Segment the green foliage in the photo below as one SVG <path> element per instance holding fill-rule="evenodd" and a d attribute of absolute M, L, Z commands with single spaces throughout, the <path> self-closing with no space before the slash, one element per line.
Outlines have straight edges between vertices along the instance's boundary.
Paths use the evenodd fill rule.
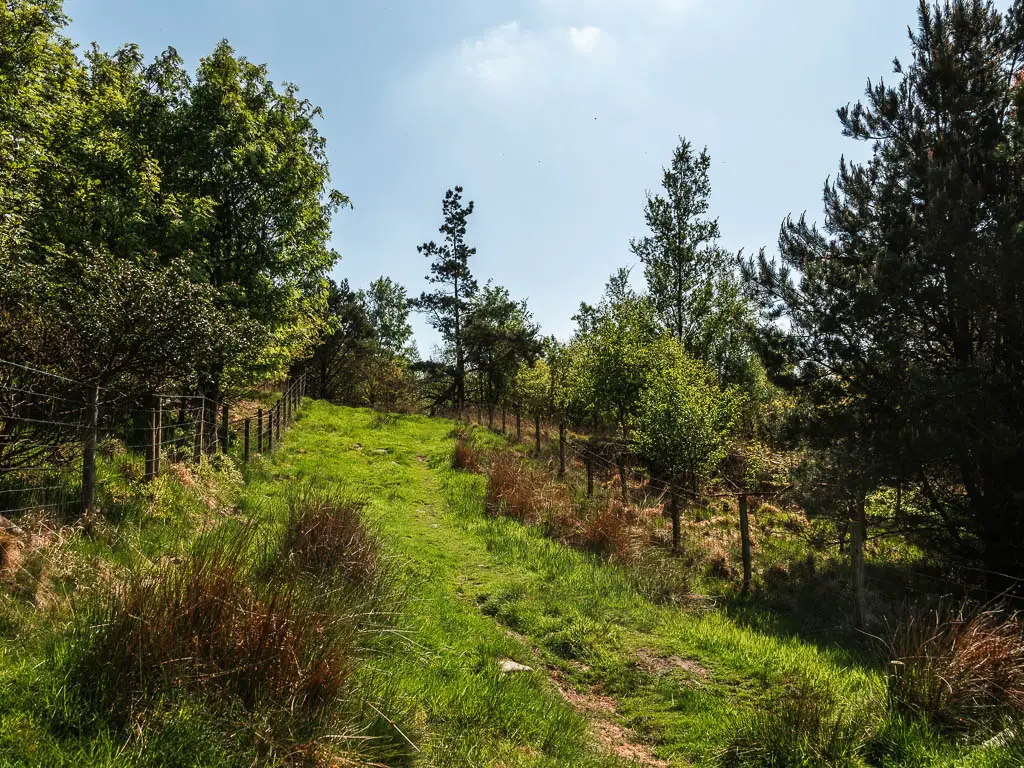
<path fill-rule="evenodd" d="M 634 438 L 636 447 L 649 463 L 653 471 L 666 480 L 680 481 L 694 491 L 711 476 L 725 457 L 731 434 L 737 423 L 742 399 L 735 390 L 722 388 L 717 382 L 712 371 L 700 362 L 687 357 L 678 346 L 673 345 L 640 397 Z"/>
<path fill-rule="evenodd" d="M 515 377 L 520 365 L 535 360 L 541 350 L 537 327 L 524 301 L 514 301 L 506 289 L 489 281 L 474 298 L 466 318 L 463 338 L 466 352 L 466 361 L 476 374 L 482 390 L 480 402 L 492 406 L 508 400 L 513 393 Z"/>
<path fill-rule="evenodd" d="M 565 386 L 559 394 L 559 404 L 575 416 L 577 420 L 597 426 L 612 426 L 627 437 L 638 410 L 641 396 L 650 379 L 661 363 L 666 348 L 651 303 L 637 294 L 628 286 L 628 271 L 620 270 L 609 282 L 602 302 L 596 307 L 583 304 L 576 318 L 580 329 L 565 354 Z"/>
<path fill-rule="evenodd" d="M 774 263 L 764 254 L 746 266 L 766 309 L 765 335 L 773 344 L 774 367 L 783 382 L 799 385 L 812 407 L 804 433 L 818 449 L 840 445 L 852 470 L 834 481 L 863 486 L 914 484 L 928 497 L 933 518 L 927 534 L 932 547 L 980 559 L 992 573 L 1024 577 L 1024 476 L 1017 465 L 1024 449 L 1024 389 L 1022 385 L 1024 264 L 1019 255 L 1024 196 L 1021 191 L 1024 90 L 1019 74 L 1019 52 L 1024 39 L 1020 2 L 1004 13 L 991 3 L 966 1 L 931 5 L 922 2 L 908 67 L 895 61 L 895 82 L 869 84 L 866 100 L 838 111 L 846 136 L 872 143 L 872 158 L 864 164 L 843 163 L 825 193 L 825 226 L 822 231 L 802 220 L 786 220 L 780 238 L 780 259 Z M 1013 583 L 995 575 L 991 585 L 999 589 Z"/>
<path fill-rule="evenodd" d="M 147 389 L 173 384 L 243 389 L 266 377 L 283 374 L 292 360 L 310 347 L 320 331 L 325 275 L 338 256 L 327 247 L 332 216 L 348 199 L 330 188 L 324 139 L 315 128 L 320 109 L 298 96 L 294 86 L 274 87 L 266 69 L 237 56 L 225 42 L 202 60 L 193 81 L 173 48 L 148 65 L 136 45 L 106 53 L 94 46 L 80 60 L 61 32 L 66 21 L 59 3 L 12 0 L 0 9 L 0 191 L 3 285 L 0 289 L 0 335 L 9 356 L 63 370 L 70 376 Z"/>

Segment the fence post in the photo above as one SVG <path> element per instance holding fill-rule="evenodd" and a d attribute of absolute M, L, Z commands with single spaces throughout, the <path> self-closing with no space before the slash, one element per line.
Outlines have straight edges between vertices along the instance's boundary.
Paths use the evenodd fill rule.
<path fill-rule="evenodd" d="M 679 501 L 678 484 L 677 480 L 672 480 L 669 486 L 669 509 L 671 517 L 672 527 L 672 546 L 673 552 L 677 553 L 680 551 L 681 539 L 681 527 Z"/>
<path fill-rule="evenodd" d="M 290 422 L 291 400 L 291 393 L 292 395 L 291 387 L 286 384 L 286 388 L 280 401 L 283 403 L 284 413 L 284 418 L 285 428 Z"/>
<path fill-rule="evenodd" d="M 274 410 L 272 409 L 267 411 L 267 453 L 273 453 L 274 433 Z"/>
<path fill-rule="evenodd" d="M 258 407 L 257 416 L 257 453 L 262 454 L 263 452 L 264 435 L 263 426 L 263 409 Z"/>
<path fill-rule="evenodd" d="M 741 493 L 738 497 L 743 573 L 742 593 L 747 594 L 751 588 L 752 576 L 752 565 L 751 544 L 749 526 L 748 497 Z"/>
<path fill-rule="evenodd" d="M 281 401 L 278 401 L 275 415 L 274 424 L 275 434 L 274 436 L 277 441 L 280 441 L 281 435 L 281 424 L 282 408 Z"/>
<path fill-rule="evenodd" d="M 251 419 L 247 417 L 244 422 L 243 454 L 243 462 L 248 464 L 250 457 L 250 433 Z"/>
<path fill-rule="evenodd" d="M 96 458 L 100 386 L 96 385 L 90 393 L 87 411 L 86 429 L 83 450 L 82 501 L 83 513 L 87 513 L 95 506 L 96 468 Z"/>
<path fill-rule="evenodd" d="M 502 407 L 501 418 L 501 432 L 504 437 L 507 431 L 507 408 L 503 403 Z"/>
<path fill-rule="evenodd" d="M 229 407 L 227 403 L 223 403 L 221 408 L 222 414 L 222 428 L 221 443 L 222 453 L 227 454 L 229 451 L 230 444 L 229 423 Z"/>
<path fill-rule="evenodd" d="M 536 456 L 539 458 L 541 454 L 541 418 L 539 414 L 535 414 L 535 432 L 536 452 Z"/>
<path fill-rule="evenodd" d="M 564 479 L 566 472 L 566 458 L 565 454 L 566 444 L 566 425 L 563 419 L 559 424 L 559 464 L 558 479 Z"/>
<path fill-rule="evenodd" d="M 204 450 L 205 397 L 200 399 L 195 420 L 195 437 L 193 449 L 193 461 L 197 464 L 201 463 Z"/>
<path fill-rule="evenodd" d="M 153 481 L 159 473 L 161 422 L 161 397 L 155 394 L 149 397 L 150 403 L 148 414 L 148 424 L 146 432 L 145 451 L 145 481 Z"/>
<path fill-rule="evenodd" d="M 620 451 L 617 456 L 620 479 L 622 498 L 624 502 L 628 503 L 628 489 L 626 469 L 626 456 L 625 451 Z"/>
<path fill-rule="evenodd" d="M 865 502 L 865 496 L 862 492 L 855 503 L 853 524 L 851 532 L 851 558 L 853 567 L 854 591 L 854 615 L 856 628 L 862 630 L 866 627 L 867 620 L 867 608 L 865 590 L 864 555 L 864 547 L 866 527 Z"/>
<path fill-rule="evenodd" d="M 594 493 L 594 484 L 593 461 L 588 452 L 585 463 L 586 464 L 587 484 L 587 494 L 588 498 L 592 498 Z"/>

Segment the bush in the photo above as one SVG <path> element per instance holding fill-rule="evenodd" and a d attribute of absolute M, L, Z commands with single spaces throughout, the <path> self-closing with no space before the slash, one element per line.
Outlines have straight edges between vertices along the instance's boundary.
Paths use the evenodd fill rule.
<path fill-rule="evenodd" d="M 723 768 L 841 768 L 861 766 L 860 757 L 870 736 L 867 718 L 844 703 L 829 681 L 817 681 L 802 677 L 787 685 L 782 693 L 774 698 L 770 705 L 760 707 L 740 727 L 740 732 L 719 760 Z"/>
<path fill-rule="evenodd" d="M 574 543 L 580 548 L 603 556 L 611 560 L 623 563 L 632 561 L 637 545 L 636 522 L 629 508 L 617 500 L 608 500 L 606 504 L 598 508 L 594 513 L 585 515 L 577 522 Z"/>
<path fill-rule="evenodd" d="M 940 727 L 959 729 L 1024 714 L 1024 640 L 1019 616 L 997 607 L 974 609 L 962 606 L 912 610 L 907 619 L 890 633 L 891 670 L 888 682 L 889 703 L 899 712 L 924 717 Z"/>

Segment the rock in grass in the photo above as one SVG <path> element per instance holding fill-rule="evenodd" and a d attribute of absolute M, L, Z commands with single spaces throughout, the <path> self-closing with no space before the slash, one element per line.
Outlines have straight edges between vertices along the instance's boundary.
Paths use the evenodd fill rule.
<path fill-rule="evenodd" d="M 504 674 L 509 674 L 534 671 L 532 667 L 520 664 L 510 659 L 506 659 L 501 661 L 499 665 L 500 671 Z"/>

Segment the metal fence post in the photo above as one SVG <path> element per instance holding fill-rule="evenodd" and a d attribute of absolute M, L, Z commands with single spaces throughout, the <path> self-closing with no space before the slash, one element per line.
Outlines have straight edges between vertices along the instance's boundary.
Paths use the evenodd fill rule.
<path fill-rule="evenodd" d="M 229 407 L 227 403 L 223 403 L 221 408 L 222 414 L 222 426 L 221 443 L 222 453 L 227 454 L 229 451 L 230 444 L 229 423 Z"/>
<path fill-rule="evenodd" d="M 161 433 L 161 397 L 155 394 L 149 397 L 150 405 L 148 412 L 148 423 L 146 432 L 145 451 L 145 481 L 153 481 L 159 473 Z"/>
<path fill-rule="evenodd" d="M 202 458 L 204 451 L 204 435 L 205 413 L 205 398 L 202 398 L 198 407 L 195 419 L 195 437 L 193 449 L 193 461 L 197 464 L 201 463 Z"/>
<path fill-rule="evenodd" d="M 243 454 L 243 462 L 248 464 L 250 457 L 250 433 L 251 419 L 247 417 L 244 422 Z"/>

